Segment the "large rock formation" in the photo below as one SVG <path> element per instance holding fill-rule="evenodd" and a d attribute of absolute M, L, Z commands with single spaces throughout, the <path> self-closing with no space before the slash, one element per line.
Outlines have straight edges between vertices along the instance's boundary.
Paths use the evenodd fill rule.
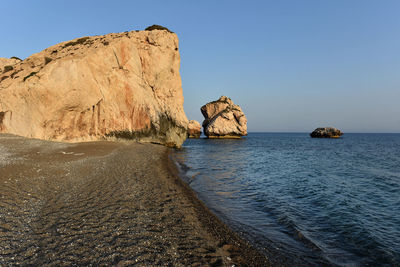
<path fill-rule="evenodd" d="M 190 120 L 188 126 L 187 132 L 188 134 L 188 138 L 200 138 L 201 132 L 201 126 L 199 122 L 195 120 Z"/>
<path fill-rule="evenodd" d="M 105 139 L 124 138 L 179 147 L 186 138 L 187 119 L 183 109 L 183 96 L 179 71 L 180 61 L 177 35 L 166 30 L 154 30 L 150 31 L 137 31 L 80 38 L 55 45 L 22 61 L 16 61 L 0 73 L 0 131 L 34 138 L 67 141 L 80 141 Z M 9 61 L 2 60 L 2 65 L 10 65 Z"/>
<path fill-rule="evenodd" d="M 331 127 L 322 127 L 324 128 L 319 128 L 315 129 L 311 134 L 310 132 L 310 136 L 314 138 L 337 138 L 344 134 L 339 130 L 335 128 Z"/>
<path fill-rule="evenodd" d="M 244 114 L 239 106 L 234 104 L 232 100 L 225 96 L 221 96 L 218 100 L 208 103 L 201 107 L 201 111 L 205 119 L 203 122 L 204 133 L 207 137 L 212 138 L 239 138 L 243 136 L 247 135 L 247 120 Z"/>

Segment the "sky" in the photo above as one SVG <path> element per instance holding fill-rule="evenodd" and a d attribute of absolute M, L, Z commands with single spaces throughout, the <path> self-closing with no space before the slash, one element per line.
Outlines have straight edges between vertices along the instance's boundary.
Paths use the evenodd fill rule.
<path fill-rule="evenodd" d="M 224 95 L 228 96 L 241 107 L 247 117 L 249 132 L 310 132 L 319 126 L 334 126 L 345 132 L 400 132 L 400 0 L 336 0 L 228 1 L 172 1 L 124 1 L 120 0 L 106 1 L 74 1 L 22 1 L 2 1 L 0 8 L 1 19 L 0 36 L 0 57 L 18 56 L 23 59 L 52 45 L 79 37 L 143 29 L 154 24 L 162 25 L 177 33 L 180 42 L 182 86 L 185 100 L 184 107 L 187 117 L 202 122 L 201 106 Z"/>

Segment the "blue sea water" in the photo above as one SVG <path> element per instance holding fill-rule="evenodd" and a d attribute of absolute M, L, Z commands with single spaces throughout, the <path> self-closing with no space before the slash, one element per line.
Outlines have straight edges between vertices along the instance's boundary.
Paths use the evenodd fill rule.
<path fill-rule="evenodd" d="M 185 142 L 183 148 L 174 152 L 173 157 L 185 173 L 184 178 L 197 193 L 201 200 L 228 225 L 264 252 L 273 263 L 289 266 L 296 265 L 383 266 L 400 266 L 400 134 L 346 134 L 340 139 L 315 139 L 304 133 L 251 133 L 240 140 L 190 139 Z"/>

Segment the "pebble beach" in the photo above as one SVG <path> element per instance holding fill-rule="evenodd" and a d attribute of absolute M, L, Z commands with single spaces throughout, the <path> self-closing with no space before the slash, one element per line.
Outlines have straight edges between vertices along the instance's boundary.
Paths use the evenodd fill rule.
<path fill-rule="evenodd" d="M 182 266 L 268 266 L 268 259 L 252 247 L 226 226 L 198 200 L 195 193 L 179 177 L 174 164 L 168 157 L 172 149 L 158 145 L 129 142 L 113 142 L 59 143 L 25 138 L 7 134 L 0 134 L 0 265 L 7 266 L 19 265 L 46 266 L 129 266 L 133 265 Z"/>

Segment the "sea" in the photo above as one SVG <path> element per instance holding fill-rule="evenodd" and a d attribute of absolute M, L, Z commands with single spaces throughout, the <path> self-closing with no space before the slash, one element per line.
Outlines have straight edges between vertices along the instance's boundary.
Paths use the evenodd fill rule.
<path fill-rule="evenodd" d="M 322 139 L 310 138 L 309 133 L 251 133 L 241 139 L 189 139 L 184 142 L 183 148 L 174 152 L 172 156 L 181 171 L 183 179 L 188 183 L 202 201 L 225 223 L 265 254 L 273 264 L 287 266 L 400 266 L 400 134 L 369 134 L 347 133 L 337 139 Z"/>

